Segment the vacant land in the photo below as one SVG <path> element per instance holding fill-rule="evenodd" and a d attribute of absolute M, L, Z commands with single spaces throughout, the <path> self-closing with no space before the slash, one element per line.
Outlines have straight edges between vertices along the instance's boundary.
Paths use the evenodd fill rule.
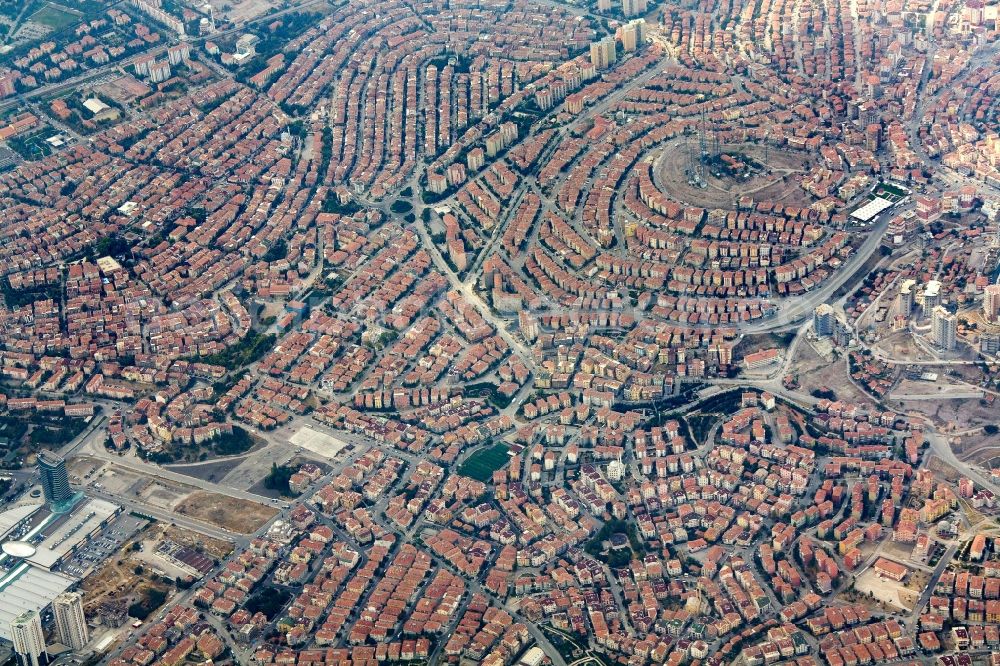
<path fill-rule="evenodd" d="M 189 547 L 197 551 L 217 559 L 222 559 L 232 552 L 234 545 L 230 542 L 213 538 L 185 529 L 157 522 L 150 525 L 143 536 L 146 539 L 154 540 L 158 542 L 166 539 L 178 544 Z"/>
<path fill-rule="evenodd" d="M 890 357 L 902 361 L 928 361 L 935 360 L 926 350 L 918 346 L 914 340 L 911 331 L 901 331 L 887 334 L 872 346 Z"/>
<path fill-rule="evenodd" d="M 245 500 L 238 499 L 212 493 L 199 491 L 192 494 L 174 508 L 177 513 L 207 522 L 230 531 L 250 535 L 278 513 L 276 509 Z"/>
<path fill-rule="evenodd" d="M 896 582 L 878 575 L 872 567 L 857 577 L 854 587 L 855 591 L 864 599 L 883 604 L 882 608 L 893 607 L 909 612 L 920 595 L 908 588 L 906 584 Z"/>
<path fill-rule="evenodd" d="M 693 155 L 696 162 L 699 149 L 696 139 L 690 139 L 687 148 L 683 139 L 675 139 L 663 148 L 665 155 L 663 159 L 659 159 L 654 169 L 653 178 L 658 188 L 675 199 L 689 205 L 734 209 L 737 196 L 746 193 L 759 200 L 773 200 L 782 201 L 790 205 L 808 205 L 813 199 L 798 184 L 794 174 L 803 173 L 808 165 L 809 158 L 808 154 L 771 148 L 765 151 L 764 147 L 753 144 L 720 145 L 721 152 L 741 154 L 766 167 L 768 172 L 756 174 L 748 178 L 731 177 L 723 173 L 711 173 L 712 169 L 706 166 L 705 189 L 689 183 L 688 169 L 691 162 L 689 155 Z"/>
<path fill-rule="evenodd" d="M 484 482 L 489 482 L 492 478 L 493 472 L 505 466 L 509 460 L 509 447 L 503 444 L 498 444 L 491 447 L 480 450 L 470 456 L 458 469 L 459 474 Z"/>
<path fill-rule="evenodd" d="M 964 460 L 986 461 L 1000 453 L 997 449 L 997 436 L 988 434 L 979 429 L 998 422 L 996 403 L 978 399 L 957 399 L 955 400 L 914 400 L 897 403 L 901 412 L 914 412 L 925 415 L 934 421 L 943 434 L 958 438 L 953 447 L 957 455 Z"/>
<path fill-rule="evenodd" d="M 155 523 L 149 525 L 137 536 L 137 540 L 126 542 L 122 548 L 82 581 L 81 586 L 85 610 L 89 616 L 104 604 L 131 606 L 135 604 L 145 604 L 144 610 L 155 611 L 167 596 L 173 586 L 171 581 L 154 572 L 150 566 L 136 557 L 139 553 L 133 549 L 133 544 L 147 539 L 157 543 L 167 531 Z M 231 547 L 224 551 L 216 546 L 221 543 L 184 530 L 170 528 L 169 537 L 185 545 L 211 541 L 212 553 L 230 552 Z"/>
<path fill-rule="evenodd" d="M 195 478 L 215 482 L 222 479 L 245 460 L 249 454 L 245 454 L 207 462 L 200 464 L 181 464 L 176 466 L 170 465 L 165 465 L 166 469 Z"/>
<path fill-rule="evenodd" d="M 838 399 L 863 404 L 871 403 L 871 398 L 848 379 L 846 373 L 846 363 L 840 357 L 831 362 L 822 358 L 813 348 L 811 344 L 804 343 L 799 345 L 796 360 L 792 367 L 796 372 L 801 392 L 810 393 L 815 390 L 831 389 Z"/>
<path fill-rule="evenodd" d="M 962 476 L 950 465 L 943 461 L 935 455 L 930 455 L 926 465 L 927 469 L 933 472 L 938 476 L 952 483 L 956 483 Z"/>
<path fill-rule="evenodd" d="M 777 348 L 784 350 L 788 348 L 795 336 L 796 335 L 792 332 L 777 334 L 773 333 L 751 334 L 742 337 L 734 350 L 734 355 L 743 356 L 763 350 Z"/>

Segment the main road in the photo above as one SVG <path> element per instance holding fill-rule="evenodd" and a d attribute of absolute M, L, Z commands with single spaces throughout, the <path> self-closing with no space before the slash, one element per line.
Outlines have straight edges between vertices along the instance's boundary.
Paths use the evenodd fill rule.
<path fill-rule="evenodd" d="M 742 333 L 757 333 L 778 332 L 795 326 L 811 314 L 818 305 L 829 302 L 837 291 L 848 284 L 864 278 L 859 271 L 879 247 L 890 220 L 896 213 L 891 214 L 888 210 L 869 231 L 865 240 L 854 254 L 828 279 L 817 288 L 803 295 L 796 297 L 790 302 L 780 307 L 777 314 L 765 320 L 740 327 Z"/>
<path fill-rule="evenodd" d="M 131 512 L 151 517 L 165 523 L 169 523 L 188 530 L 214 538 L 244 546 L 249 543 L 248 535 L 239 534 L 213 525 L 203 521 L 185 516 L 176 512 L 162 509 L 140 500 L 119 495 L 110 494 L 90 488 L 79 488 L 89 497 L 95 497 L 123 507 Z"/>
<path fill-rule="evenodd" d="M 1000 485 L 991 478 L 981 473 L 973 466 L 960 460 L 955 454 L 950 445 L 946 436 L 931 429 L 925 429 L 925 435 L 929 443 L 931 451 L 947 464 L 957 471 L 995 494 L 1000 495 Z"/>

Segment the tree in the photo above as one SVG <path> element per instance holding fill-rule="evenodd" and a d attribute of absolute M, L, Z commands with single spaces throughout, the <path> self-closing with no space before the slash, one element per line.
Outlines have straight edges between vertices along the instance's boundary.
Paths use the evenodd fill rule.
<path fill-rule="evenodd" d="M 263 261 L 270 263 L 283 259 L 287 256 L 288 250 L 287 245 L 284 241 L 279 239 L 268 250 L 263 257 Z"/>
<path fill-rule="evenodd" d="M 151 588 L 146 591 L 141 601 L 129 605 L 128 614 L 139 620 L 144 620 L 158 608 L 163 604 L 167 596 L 166 592 L 155 588 Z"/>
<path fill-rule="evenodd" d="M 272 463 L 271 471 L 265 479 L 264 484 L 266 488 L 277 491 L 282 495 L 293 496 L 289 486 L 290 477 L 296 472 L 292 467 L 285 465 L 279 466 L 275 463 Z"/>

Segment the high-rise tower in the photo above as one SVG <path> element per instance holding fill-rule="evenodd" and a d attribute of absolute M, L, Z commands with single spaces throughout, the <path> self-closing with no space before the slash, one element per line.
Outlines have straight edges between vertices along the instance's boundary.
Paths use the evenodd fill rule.
<path fill-rule="evenodd" d="M 43 666 L 48 663 L 48 659 L 40 617 L 36 611 L 26 611 L 12 620 L 10 626 L 10 633 L 19 664 L 23 666 Z"/>
<path fill-rule="evenodd" d="M 57 596 L 52 605 L 54 611 L 56 631 L 60 642 L 74 650 L 81 650 L 89 641 L 89 633 L 84 612 L 81 594 L 75 592 L 67 592 Z"/>
<path fill-rule="evenodd" d="M 72 491 L 69 482 L 64 459 L 54 452 L 43 450 L 37 454 L 38 467 L 46 500 L 52 505 L 62 504 L 72 497 Z"/>

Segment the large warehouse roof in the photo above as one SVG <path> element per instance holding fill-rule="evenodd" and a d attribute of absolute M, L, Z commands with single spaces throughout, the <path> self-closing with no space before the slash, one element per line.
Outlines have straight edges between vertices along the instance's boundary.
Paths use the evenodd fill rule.
<path fill-rule="evenodd" d="M 862 206 L 851 213 L 851 217 L 864 222 L 868 222 L 886 209 L 891 208 L 894 204 L 889 200 L 876 196 Z"/>
<path fill-rule="evenodd" d="M 38 545 L 36 554 L 29 558 L 32 563 L 47 569 L 51 568 L 61 559 L 67 555 L 99 529 L 101 525 L 115 514 L 120 507 L 116 505 L 100 499 L 89 498 L 78 504 L 70 514 L 57 523 L 46 535 L 43 541 Z"/>
<path fill-rule="evenodd" d="M 50 605 L 55 598 L 77 582 L 74 578 L 48 570 L 82 544 L 120 509 L 116 504 L 99 499 L 88 499 L 77 503 L 69 513 L 39 516 L 40 520 L 33 520 L 29 531 L 14 529 L 40 509 L 40 505 L 19 506 L 0 514 L 0 543 L 4 546 L 0 555 L 0 640 L 10 640 L 10 621 L 25 611 L 40 611 Z"/>
<path fill-rule="evenodd" d="M 0 513 L 0 540 L 5 539 L 11 531 L 22 521 L 30 516 L 43 506 L 40 504 L 28 504 L 15 507 L 7 511 Z"/>
<path fill-rule="evenodd" d="M 10 641 L 10 622 L 23 612 L 30 610 L 39 611 L 53 602 L 56 596 L 70 588 L 76 581 L 63 575 L 42 570 L 22 561 L 0 577 L 0 597 L 4 601 L 0 606 L 0 639 Z"/>

